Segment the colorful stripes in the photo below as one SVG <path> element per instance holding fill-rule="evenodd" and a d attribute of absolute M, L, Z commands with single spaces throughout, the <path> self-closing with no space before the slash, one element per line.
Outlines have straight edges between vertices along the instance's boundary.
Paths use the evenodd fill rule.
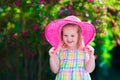
<path fill-rule="evenodd" d="M 58 74 L 57 75 L 55 80 L 91 80 L 90 77 L 86 76 L 87 74 L 84 69 L 84 61 L 86 53 L 84 51 L 80 51 L 76 49 L 74 52 L 70 52 L 68 49 L 64 52 L 59 52 L 59 55 L 58 53 L 60 60 L 60 69 Z"/>

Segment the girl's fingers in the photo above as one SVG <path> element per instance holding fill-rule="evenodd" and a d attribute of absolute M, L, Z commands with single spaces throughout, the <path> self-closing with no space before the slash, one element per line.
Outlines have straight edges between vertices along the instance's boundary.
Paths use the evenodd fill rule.
<path fill-rule="evenodd" d="M 49 51 L 49 55 L 51 56 L 55 55 L 55 48 L 53 46 Z"/>
<path fill-rule="evenodd" d="M 94 48 L 91 46 L 86 46 L 86 49 L 89 54 L 94 54 Z"/>

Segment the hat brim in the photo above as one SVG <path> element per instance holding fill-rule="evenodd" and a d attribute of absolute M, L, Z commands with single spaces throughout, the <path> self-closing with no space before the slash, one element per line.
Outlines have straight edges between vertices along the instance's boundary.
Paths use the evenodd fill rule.
<path fill-rule="evenodd" d="M 62 19 L 58 19 L 56 20 L 55 20 L 49 23 L 45 30 L 45 36 L 48 41 L 53 47 L 57 48 L 60 42 L 60 32 L 62 27 L 66 24 L 71 23 L 76 24 L 80 26 L 82 30 L 83 41 L 84 41 L 85 46 L 93 39 L 95 32 L 94 26 L 91 24 L 87 22 L 81 22 L 68 20 Z"/>

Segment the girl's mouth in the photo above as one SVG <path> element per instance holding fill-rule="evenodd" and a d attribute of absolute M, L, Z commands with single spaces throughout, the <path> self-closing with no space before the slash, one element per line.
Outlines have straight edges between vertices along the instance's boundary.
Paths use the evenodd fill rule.
<path fill-rule="evenodd" d="M 68 43 L 72 43 L 74 41 L 67 41 Z"/>

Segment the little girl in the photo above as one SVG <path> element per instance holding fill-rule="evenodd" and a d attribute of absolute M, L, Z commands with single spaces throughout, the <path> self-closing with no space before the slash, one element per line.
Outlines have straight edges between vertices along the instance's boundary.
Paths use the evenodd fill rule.
<path fill-rule="evenodd" d="M 54 80 L 91 80 L 89 73 L 90 73 L 94 70 L 95 66 L 94 49 L 90 46 L 87 44 L 93 39 L 95 31 L 93 25 L 89 23 L 85 22 L 81 22 L 77 17 L 73 16 L 69 16 L 63 19 L 59 19 L 52 22 L 47 26 L 45 31 L 46 37 L 48 41 L 53 47 L 49 50 L 50 60 L 50 65 L 51 69 L 55 74 L 56 72 L 56 79 Z"/>

